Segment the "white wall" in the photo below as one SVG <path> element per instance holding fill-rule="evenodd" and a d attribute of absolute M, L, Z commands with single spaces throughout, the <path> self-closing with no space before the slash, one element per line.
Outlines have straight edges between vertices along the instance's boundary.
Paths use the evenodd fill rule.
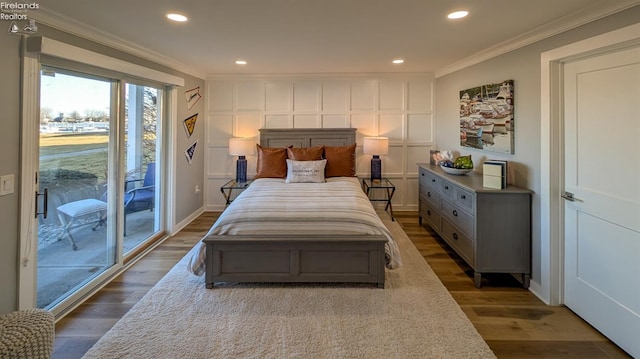
<path fill-rule="evenodd" d="M 394 210 L 417 210 L 417 163 L 428 161 L 430 149 L 435 142 L 434 107 L 434 78 L 432 74 L 347 74 L 340 75 L 244 75 L 212 76 L 206 78 L 206 151 L 205 164 L 206 182 L 205 205 L 207 210 L 223 210 L 224 200 L 219 189 L 222 184 L 235 176 L 235 158 L 228 155 L 228 138 L 233 137 L 258 137 L 260 128 L 357 128 L 357 175 L 363 177 L 369 175 L 370 155 L 362 155 L 362 137 L 378 135 L 390 137 L 389 155 L 381 156 L 383 163 L 383 175 L 391 180 L 397 186 L 393 202 Z M 248 157 L 248 177 L 255 175 L 256 155 Z"/>

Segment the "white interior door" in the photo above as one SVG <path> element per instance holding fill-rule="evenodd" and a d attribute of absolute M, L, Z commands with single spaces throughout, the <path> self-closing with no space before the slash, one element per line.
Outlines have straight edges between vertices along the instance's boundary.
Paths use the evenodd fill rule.
<path fill-rule="evenodd" d="M 566 63 L 564 67 L 565 192 L 574 196 L 575 200 L 565 200 L 565 259 L 564 301 L 567 306 L 634 357 L 640 357 L 640 141 L 640 47 L 636 46 Z"/>

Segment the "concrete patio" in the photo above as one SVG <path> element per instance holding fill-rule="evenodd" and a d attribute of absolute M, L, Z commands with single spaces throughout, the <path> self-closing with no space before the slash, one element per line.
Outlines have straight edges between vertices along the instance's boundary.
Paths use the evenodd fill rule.
<path fill-rule="evenodd" d="M 93 230 L 94 225 L 89 224 L 70 230 L 78 248 L 74 251 L 61 225 L 49 224 L 40 229 L 39 237 L 43 237 L 38 250 L 38 294 L 37 307 L 43 308 L 57 301 L 68 292 L 85 283 L 103 271 L 108 262 L 107 257 L 106 234 L 106 225 L 98 226 Z M 147 210 L 133 213 L 127 215 L 127 234 L 124 238 L 125 253 L 140 244 L 154 232 L 154 219 L 155 213 Z"/>

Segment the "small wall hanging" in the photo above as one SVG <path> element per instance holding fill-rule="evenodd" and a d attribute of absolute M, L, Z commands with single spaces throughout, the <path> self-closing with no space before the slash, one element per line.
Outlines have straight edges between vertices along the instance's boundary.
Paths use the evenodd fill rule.
<path fill-rule="evenodd" d="M 198 141 L 197 139 L 194 143 L 185 150 L 185 155 L 189 164 L 191 164 L 194 157 L 197 146 Z"/>
<path fill-rule="evenodd" d="M 189 109 L 191 109 L 199 100 L 202 97 L 199 92 L 200 88 L 201 87 L 197 87 L 192 89 L 185 91 L 185 95 L 188 108 Z"/>
<path fill-rule="evenodd" d="M 193 115 L 184 120 L 183 123 L 185 130 L 187 134 L 187 137 L 191 137 L 194 131 L 197 120 L 198 115 L 197 113 Z"/>

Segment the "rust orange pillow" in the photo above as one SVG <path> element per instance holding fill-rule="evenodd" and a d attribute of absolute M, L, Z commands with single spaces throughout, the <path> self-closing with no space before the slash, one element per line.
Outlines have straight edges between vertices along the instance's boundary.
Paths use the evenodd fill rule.
<path fill-rule="evenodd" d="M 345 146 L 325 146 L 324 151 L 327 162 L 325 169 L 325 177 L 352 177 L 356 176 L 356 165 L 355 154 L 356 144 Z"/>
<path fill-rule="evenodd" d="M 292 160 L 299 161 L 308 161 L 319 160 L 323 159 L 324 150 L 324 146 L 315 146 L 317 147 L 297 148 L 293 147 L 291 148 L 287 148 L 287 157 Z"/>
<path fill-rule="evenodd" d="M 287 155 L 287 149 L 285 148 L 262 147 L 261 145 L 257 144 L 257 168 L 255 178 L 286 178 L 287 174 L 287 167 L 286 163 Z"/>

